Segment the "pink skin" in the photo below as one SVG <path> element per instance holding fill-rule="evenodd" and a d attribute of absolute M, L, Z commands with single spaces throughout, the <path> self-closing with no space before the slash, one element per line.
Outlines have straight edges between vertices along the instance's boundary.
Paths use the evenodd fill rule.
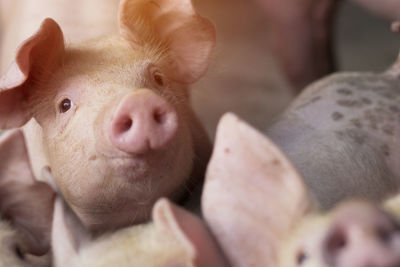
<path fill-rule="evenodd" d="M 363 203 L 348 203 L 345 205 L 343 204 L 336 208 L 333 213 L 331 222 L 323 241 L 325 245 L 321 248 L 326 258 L 326 262 L 331 266 L 336 266 L 340 267 L 349 266 L 360 267 L 367 266 L 394 267 L 400 265 L 400 227 L 394 220 L 384 213 L 371 205 Z"/>
<path fill-rule="evenodd" d="M 197 14 L 189 1 L 178 0 L 138 1 L 127 0 L 121 2 L 119 11 L 120 35 L 107 36 L 98 39 L 65 45 L 62 31 L 54 20 L 46 19 L 37 33 L 23 43 L 19 49 L 14 63 L 0 81 L 0 121 L 1 128 L 18 127 L 33 118 L 24 128 L 34 171 L 37 175 L 43 167 L 49 166 L 54 177 L 56 186 L 71 207 L 89 230 L 96 233 L 149 220 L 152 205 L 159 197 L 168 197 L 178 202 L 202 181 L 204 170 L 210 151 L 209 140 L 189 104 L 189 85 L 203 76 L 207 69 L 215 42 L 215 29 L 211 23 Z"/>
<path fill-rule="evenodd" d="M 127 153 L 138 154 L 143 154 L 150 150 L 159 150 L 168 145 L 177 133 L 178 127 L 178 117 L 174 108 L 158 95 L 150 91 L 142 96 L 135 94 L 127 94 L 120 102 L 114 113 L 111 123 L 108 129 L 111 142 L 119 149 Z"/>

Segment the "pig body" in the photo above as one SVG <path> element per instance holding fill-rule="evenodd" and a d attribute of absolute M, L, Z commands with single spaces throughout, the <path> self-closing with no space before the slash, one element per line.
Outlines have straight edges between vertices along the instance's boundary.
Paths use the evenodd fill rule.
<path fill-rule="evenodd" d="M 326 208 L 345 198 L 358 197 L 379 201 L 398 190 L 400 181 L 400 167 L 397 161 L 400 155 L 400 147 L 397 141 L 400 136 L 399 119 L 399 85 L 398 66 L 394 65 L 390 70 L 382 74 L 368 73 L 342 73 L 331 75 L 309 86 L 291 105 L 287 110 L 266 132 L 269 137 L 282 148 L 300 172 L 313 193 L 321 205 Z"/>
<path fill-rule="evenodd" d="M 92 232 L 100 232 L 147 220 L 155 200 L 162 196 L 168 196 L 179 202 L 201 181 L 210 150 L 208 137 L 190 107 L 188 85 L 202 76 L 207 68 L 215 40 L 214 26 L 196 13 L 190 2 L 168 1 L 122 1 L 117 13 L 116 1 L 89 1 L 83 6 L 73 1 L 40 1 L 36 3 L 29 1 L 16 1 L 8 5 L 9 10 L 26 12 L 26 17 L 31 18 L 33 24 L 47 16 L 59 17 L 66 30 L 65 39 L 72 41 L 65 47 L 63 31 L 53 19 L 46 19 L 37 33 L 23 43 L 18 50 L 15 60 L 2 78 L 0 85 L 3 103 L 1 128 L 19 127 L 30 120 L 23 128 L 34 174 L 40 181 L 43 167 L 50 167 L 57 186 L 79 217 Z M 20 29 L 29 23 L 21 23 L 16 16 L 10 16 L 5 12 L 6 21 L 5 44 L 6 55 L 14 44 L 10 37 L 15 32 L 22 32 L 15 39 L 24 38 L 29 29 Z M 82 14 L 72 20 L 65 10 Z M 97 10 L 86 17 L 86 9 Z M 192 56 L 192 51 L 197 51 L 196 56 Z"/>

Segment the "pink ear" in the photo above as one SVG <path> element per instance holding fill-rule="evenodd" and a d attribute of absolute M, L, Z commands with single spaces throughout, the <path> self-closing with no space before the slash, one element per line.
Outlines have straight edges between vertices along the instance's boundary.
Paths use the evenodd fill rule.
<path fill-rule="evenodd" d="M 297 172 L 289 161 L 276 146 L 260 133 L 231 114 L 223 116 L 218 126 L 215 147 L 206 174 L 206 180 L 202 198 L 202 207 L 205 218 L 229 260 L 237 266 L 277 266 L 277 255 L 280 242 L 291 228 L 308 209 L 311 203 L 302 180 Z"/>
<path fill-rule="evenodd" d="M 67 266 L 68 262 L 79 254 L 79 249 L 89 243 L 91 236 L 80 221 L 79 219 L 60 196 L 56 198 L 54 209 L 51 240 L 52 244 L 53 260 L 54 266 Z"/>
<path fill-rule="evenodd" d="M 174 205 L 166 199 L 160 199 L 155 205 L 153 209 L 153 220 L 157 228 L 165 232 L 171 233 L 183 246 L 187 250 L 188 256 L 192 261 L 192 267 L 200 267 L 206 266 L 221 267 L 228 266 L 221 251 L 210 234 L 205 225 L 198 217 Z"/>
<path fill-rule="evenodd" d="M 42 80 L 44 75 L 48 75 L 61 61 L 64 48 L 63 34 L 57 23 L 54 20 L 47 18 L 43 22 L 38 32 L 24 42 L 18 50 L 15 60 L 9 68 L 6 74 L 0 78 L 0 128 L 11 128 L 21 126 L 31 118 L 25 101 L 30 89 L 33 85 L 31 81 Z"/>
<path fill-rule="evenodd" d="M 0 213 L 2 218 L 9 220 L 23 236 L 24 242 L 24 251 L 32 254 L 41 255 L 47 252 L 49 248 L 50 228 L 52 215 L 54 192 L 47 184 L 35 180 L 31 168 L 28 158 L 23 134 L 21 130 L 16 130 L 4 134 L 0 140 Z"/>
<path fill-rule="evenodd" d="M 197 14 L 190 0 L 123 0 L 120 5 L 119 16 L 121 35 L 135 46 L 149 46 L 166 52 L 166 59 L 162 62 L 161 66 L 166 75 L 177 82 L 186 83 L 191 83 L 199 79 L 207 70 L 215 43 L 215 28 L 211 22 Z"/>

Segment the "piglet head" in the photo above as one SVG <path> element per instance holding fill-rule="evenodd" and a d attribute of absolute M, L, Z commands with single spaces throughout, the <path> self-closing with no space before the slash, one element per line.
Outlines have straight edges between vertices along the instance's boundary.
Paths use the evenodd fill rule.
<path fill-rule="evenodd" d="M 198 217 L 176 206 L 166 199 L 159 199 L 154 206 L 152 214 L 152 222 L 128 227 L 98 238 L 92 238 L 79 220 L 62 199 L 58 198 L 55 205 L 52 231 L 53 253 L 53 262 L 56 267 L 71 266 L 83 267 L 88 266 L 111 266 L 116 265 L 122 267 L 140 266 L 157 267 L 171 266 L 182 267 L 227 267 L 226 262 L 224 258 L 205 225 Z"/>
<path fill-rule="evenodd" d="M 365 202 L 352 200 L 342 203 L 329 213 L 310 216 L 301 221 L 282 247 L 281 252 L 281 264 L 288 267 L 295 266 L 352 266 L 356 267 L 369 266 L 392 267 L 400 265 L 400 228 L 396 220 L 375 206 Z"/>
<path fill-rule="evenodd" d="M 33 117 L 40 126 L 41 141 L 57 186 L 71 207 L 90 230 L 96 232 L 143 221 L 149 218 L 152 204 L 160 197 L 167 196 L 179 201 L 200 180 L 210 153 L 210 145 L 207 137 L 190 107 L 188 85 L 201 77 L 207 69 L 215 41 L 215 30 L 211 23 L 197 14 L 189 0 L 127 0 L 121 2 L 119 11 L 120 35 L 64 46 L 63 35 L 55 21 L 46 19 L 37 33 L 23 44 L 18 51 L 16 61 L 2 79 L 0 95 L 0 124 L 3 128 L 18 127 Z"/>

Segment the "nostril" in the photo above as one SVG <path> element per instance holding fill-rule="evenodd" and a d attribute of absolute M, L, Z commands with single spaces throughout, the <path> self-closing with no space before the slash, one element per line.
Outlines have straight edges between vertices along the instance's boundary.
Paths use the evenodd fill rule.
<path fill-rule="evenodd" d="M 155 109 L 153 112 L 153 117 L 154 121 L 158 124 L 164 124 L 166 120 L 166 116 L 165 112 L 164 112 L 159 109 Z"/>
<path fill-rule="evenodd" d="M 133 122 L 131 118 L 126 119 L 123 123 L 122 128 L 123 131 L 128 131 L 131 127 Z"/>
<path fill-rule="evenodd" d="M 120 119 L 116 124 L 115 122 L 115 133 L 118 134 L 122 134 L 130 130 L 131 126 L 132 128 L 133 120 L 131 118 L 127 117 L 127 118 Z"/>
<path fill-rule="evenodd" d="M 337 228 L 330 233 L 327 240 L 327 250 L 331 253 L 336 253 L 341 250 L 345 248 L 348 242 L 346 234 L 344 229 L 340 228 Z"/>
<path fill-rule="evenodd" d="M 390 230 L 388 229 L 379 228 L 377 231 L 377 234 L 380 241 L 385 244 L 390 244 L 392 240 L 392 234 Z"/>

